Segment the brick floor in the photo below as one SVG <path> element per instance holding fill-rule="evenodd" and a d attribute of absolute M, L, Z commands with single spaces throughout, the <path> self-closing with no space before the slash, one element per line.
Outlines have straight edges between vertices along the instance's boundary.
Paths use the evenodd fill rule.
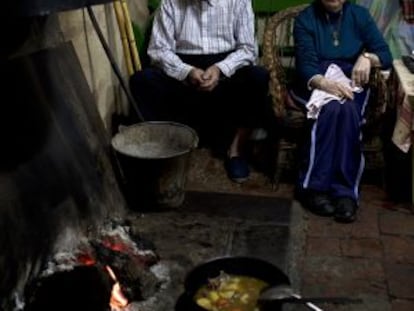
<path fill-rule="evenodd" d="M 351 310 L 356 311 L 377 310 L 414 310 L 414 215 L 407 209 L 402 209 L 394 207 L 392 202 L 387 201 L 385 192 L 379 188 L 363 185 L 361 196 L 361 208 L 356 223 L 344 225 L 334 223 L 331 219 L 316 217 L 312 215 L 307 218 L 307 241 L 305 257 L 305 263 L 302 268 L 302 293 L 308 295 L 342 295 L 362 298 L 364 303 L 345 306 L 326 306 L 326 310 Z"/>
<path fill-rule="evenodd" d="M 317 295 L 357 297 L 362 299 L 362 303 L 343 305 L 321 304 L 324 310 L 347 311 L 414 311 L 414 216 L 410 208 L 403 204 L 396 204 L 388 200 L 385 191 L 377 186 L 363 184 L 361 194 L 361 206 L 357 221 L 351 224 L 339 224 L 330 219 L 309 214 L 305 211 L 301 220 L 305 229 L 305 243 L 301 254 L 302 258 L 294 258 L 300 277 L 299 291 L 306 296 Z M 189 175 L 188 188 L 192 190 L 202 190 L 222 192 L 231 192 L 293 198 L 293 186 L 289 184 L 281 184 L 278 190 L 274 192 L 265 175 L 253 171 L 250 179 L 247 183 L 240 185 L 232 183 L 226 176 L 221 161 L 212 157 L 204 150 L 197 150 L 193 157 Z"/>
<path fill-rule="evenodd" d="M 385 235 L 381 238 L 384 248 L 384 258 L 385 262 L 395 263 L 402 264 L 414 265 L 414 237 L 408 236 L 391 236 Z"/>

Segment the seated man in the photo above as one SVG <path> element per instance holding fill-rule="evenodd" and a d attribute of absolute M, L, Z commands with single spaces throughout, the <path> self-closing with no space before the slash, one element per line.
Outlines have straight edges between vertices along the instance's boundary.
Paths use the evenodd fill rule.
<path fill-rule="evenodd" d="M 227 128 L 231 131 L 227 145 L 225 166 L 229 177 L 236 182 L 243 182 L 249 177 L 249 169 L 245 154 L 245 146 L 251 130 L 260 124 L 268 103 L 268 72 L 255 64 L 258 52 L 255 36 L 254 17 L 251 0 L 163 0 L 155 16 L 148 51 L 153 68 L 148 68 L 134 74 L 130 80 L 131 90 L 139 105 L 145 120 L 170 120 L 187 124 L 193 127 L 198 131 L 207 130 L 209 135 L 219 133 L 214 139 L 226 138 L 222 131 Z"/>
<path fill-rule="evenodd" d="M 364 167 L 364 160 L 361 144 L 363 117 L 369 94 L 367 86 L 372 66 L 377 66 L 387 69 L 392 65 L 392 57 L 388 46 L 367 9 L 344 0 L 316 0 L 298 15 L 295 21 L 294 31 L 296 66 L 298 78 L 294 91 L 295 99 L 309 109 L 310 104 L 319 108 L 315 114 L 309 133 L 309 142 L 305 149 L 298 185 L 301 202 L 310 210 L 324 216 L 333 216 L 337 222 L 353 222 L 356 218 L 359 195 L 359 184 Z M 312 102 L 311 91 L 319 95 L 319 102 Z M 332 75 L 330 69 L 334 70 Z"/>

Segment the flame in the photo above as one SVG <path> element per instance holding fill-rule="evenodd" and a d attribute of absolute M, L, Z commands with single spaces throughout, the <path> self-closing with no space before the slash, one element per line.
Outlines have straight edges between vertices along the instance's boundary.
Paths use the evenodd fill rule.
<path fill-rule="evenodd" d="M 120 284 L 119 283 L 114 272 L 113 271 L 109 266 L 105 266 L 105 267 L 108 272 L 110 276 L 115 282 L 115 283 L 112 288 L 110 301 L 110 305 L 112 310 L 120 310 L 128 305 L 128 301 L 126 297 L 123 295 Z"/>
<path fill-rule="evenodd" d="M 77 259 L 78 261 L 79 262 L 85 265 L 90 266 L 96 264 L 96 261 L 91 255 L 87 254 L 80 254 Z"/>

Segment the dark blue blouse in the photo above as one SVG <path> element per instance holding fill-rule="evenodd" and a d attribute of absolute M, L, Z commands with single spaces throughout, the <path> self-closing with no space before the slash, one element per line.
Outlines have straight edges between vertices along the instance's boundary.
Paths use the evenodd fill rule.
<path fill-rule="evenodd" d="M 366 8 L 356 4 L 345 2 L 343 8 L 342 13 L 336 15 L 332 14 L 328 16 L 326 12 L 318 1 L 314 1 L 311 5 L 303 10 L 296 18 L 294 28 L 294 32 L 296 67 L 299 79 L 306 85 L 310 78 L 317 74 L 324 74 L 321 64 L 326 63 L 343 63 L 354 64 L 361 53 L 366 52 L 374 53 L 379 57 L 383 69 L 387 69 L 391 67 L 392 63 L 392 57 L 388 46 L 378 28 L 374 20 Z M 338 35 L 339 45 L 335 46 L 334 43 L 333 32 L 337 29 Z"/>

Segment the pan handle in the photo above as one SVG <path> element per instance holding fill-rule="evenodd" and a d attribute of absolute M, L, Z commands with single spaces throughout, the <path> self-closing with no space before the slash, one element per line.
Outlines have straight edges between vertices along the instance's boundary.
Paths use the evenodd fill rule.
<path fill-rule="evenodd" d="M 322 311 L 324 310 L 320 308 L 311 302 L 306 302 L 305 305 L 310 309 L 316 311 Z M 301 299 L 301 296 L 297 294 L 292 294 L 293 297 L 297 299 Z"/>

